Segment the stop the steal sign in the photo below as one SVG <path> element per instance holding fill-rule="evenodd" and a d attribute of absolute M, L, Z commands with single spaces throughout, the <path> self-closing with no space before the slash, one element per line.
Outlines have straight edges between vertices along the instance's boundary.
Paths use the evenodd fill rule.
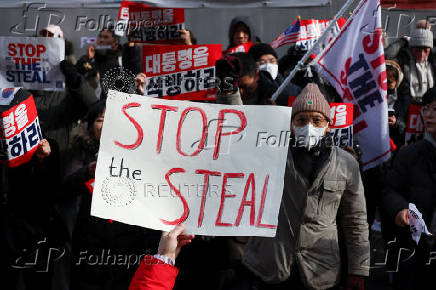
<path fill-rule="evenodd" d="M 111 91 L 108 97 L 97 165 L 91 214 L 95 216 L 159 230 L 170 230 L 178 224 L 184 224 L 187 233 L 206 235 L 249 236 L 275 236 L 283 186 L 284 173 L 288 149 L 288 140 L 280 140 L 290 128 L 291 108 L 274 106 L 232 106 L 157 99 Z"/>

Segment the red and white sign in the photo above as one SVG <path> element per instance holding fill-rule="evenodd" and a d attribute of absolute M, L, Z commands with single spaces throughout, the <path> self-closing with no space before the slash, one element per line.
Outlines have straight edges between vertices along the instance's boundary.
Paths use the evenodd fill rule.
<path fill-rule="evenodd" d="M 146 4 L 129 1 L 123 1 L 119 9 L 118 17 L 119 21 L 116 28 L 117 31 L 128 31 L 127 35 L 130 42 L 161 44 L 181 44 L 184 42 L 180 38 L 180 34 L 177 30 L 185 29 L 184 18 L 184 8 L 163 8 L 151 7 Z"/>
<path fill-rule="evenodd" d="M 5 159 L 0 160 L 0 162 L 5 164 L 9 167 L 16 167 L 29 161 L 37 149 L 39 143 L 42 139 L 42 136 L 33 96 L 30 96 L 19 104 L 1 113 L 0 134 L 0 142 L 2 142 L 2 147 L 4 151 Z"/>
<path fill-rule="evenodd" d="M 279 140 L 283 133 L 289 131 L 291 108 L 280 106 L 235 106 L 159 99 L 109 91 L 96 169 L 91 215 L 158 230 L 171 230 L 178 224 L 184 224 L 187 233 L 226 236 L 275 236 L 284 182 L 284 176 L 288 146 L 287 139 Z"/>
<path fill-rule="evenodd" d="M 305 20 L 300 20 L 300 32 L 299 37 L 295 45 L 303 50 L 308 50 L 312 48 L 314 44 L 324 32 L 332 20 L 326 20 L 309 19 Z M 346 20 L 345 18 L 340 18 L 337 22 L 335 31 L 339 32 L 345 24 Z"/>
<path fill-rule="evenodd" d="M 147 45 L 143 46 L 143 68 L 144 72 L 147 76 L 147 95 L 150 97 L 156 97 L 168 99 L 191 100 L 213 100 L 216 98 L 215 77 L 215 64 L 216 60 L 220 59 L 222 54 L 222 48 L 220 44 L 213 44 L 211 45 L 194 45 L 190 46 L 180 45 L 163 46 L 159 45 Z"/>
<path fill-rule="evenodd" d="M 65 40 L 60 38 L 32 37 L 0 37 L 0 87 L 21 87 L 26 89 L 41 90 L 64 90 L 64 76 L 60 70 L 60 62 L 64 59 L 65 53 Z"/>
<path fill-rule="evenodd" d="M 250 42 L 245 43 L 228 49 L 228 50 L 225 51 L 226 54 L 232 53 L 236 53 L 240 52 L 247 53 L 252 46 L 253 46 L 253 42 L 250 41 Z"/>
<path fill-rule="evenodd" d="M 406 144 L 415 142 L 416 141 L 423 138 L 424 132 L 424 126 L 422 118 L 420 111 L 422 107 L 422 106 L 415 104 L 411 104 L 409 108 L 409 112 L 407 120 L 405 135 L 405 140 Z"/>
<path fill-rule="evenodd" d="M 320 72 L 336 89 L 343 101 L 354 105 L 354 134 L 358 138 L 362 151 L 362 161 L 364 170 L 374 167 L 390 158 L 390 148 L 387 106 L 387 88 L 384 52 L 383 48 L 380 4 L 378 0 L 362 0 L 338 36 L 328 45 L 326 50 L 315 59 L 315 64 Z"/>

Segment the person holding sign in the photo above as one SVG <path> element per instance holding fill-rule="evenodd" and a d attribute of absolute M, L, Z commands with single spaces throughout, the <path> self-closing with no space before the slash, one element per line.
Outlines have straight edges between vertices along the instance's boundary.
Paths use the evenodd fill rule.
<path fill-rule="evenodd" d="M 345 290 L 363 289 L 364 277 L 369 275 L 369 264 L 370 250 L 368 238 L 368 228 L 364 195 L 358 164 L 352 155 L 337 147 L 328 146 L 327 138 L 323 138 L 328 131 L 330 107 L 315 83 L 309 83 L 297 98 L 293 105 L 291 129 L 293 133 L 287 163 L 284 184 L 285 182 L 276 236 L 272 238 L 262 238 L 252 237 L 246 245 L 242 263 L 262 280 L 260 289 L 308 289 L 329 289 L 337 286 L 341 279 L 340 275 L 341 263 L 338 241 L 338 232 L 337 217 L 340 222 L 339 228 L 343 233 L 346 246 L 348 269 Z"/>
<path fill-rule="evenodd" d="M 425 132 L 424 139 L 407 146 L 398 152 L 392 168 L 386 176 L 386 185 L 382 195 L 383 208 L 391 222 L 395 224 L 395 230 L 397 246 L 404 250 L 399 253 L 397 269 L 394 278 L 394 289 L 427 289 L 433 282 L 436 264 L 434 260 L 434 254 L 436 250 L 436 243 L 432 246 L 427 236 L 422 235 L 418 245 L 412 240 L 412 228 L 409 221 L 410 216 L 409 203 L 414 203 L 417 209 L 422 213 L 422 217 L 430 230 L 436 206 L 436 112 L 436 88 L 432 88 L 423 96 L 423 106 L 421 112 L 424 120 Z"/>

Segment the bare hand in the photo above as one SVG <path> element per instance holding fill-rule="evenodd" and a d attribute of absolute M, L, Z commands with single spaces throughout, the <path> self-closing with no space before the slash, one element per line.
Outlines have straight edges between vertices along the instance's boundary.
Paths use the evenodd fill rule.
<path fill-rule="evenodd" d="M 178 31 L 175 31 L 180 33 L 180 37 L 184 42 L 185 45 L 192 45 L 190 32 L 188 30 L 184 29 L 180 30 L 176 30 Z"/>
<path fill-rule="evenodd" d="M 392 116 L 388 117 L 388 122 L 389 126 L 392 126 L 396 124 L 397 120 L 395 116 Z"/>
<path fill-rule="evenodd" d="M 174 260 L 179 254 L 182 247 L 190 243 L 195 236 L 193 235 L 183 235 L 184 227 L 183 225 L 177 225 L 172 231 L 168 232 L 163 232 L 160 240 L 158 249 L 158 253 Z"/>
<path fill-rule="evenodd" d="M 87 53 L 89 58 L 89 59 L 93 59 L 95 55 L 95 48 L 92 44 L 88 49 Z"/>
<path fill-rule="evenodd" d="M 347 146 L 343 149 L 349 153 L 354 156 L 355 159 L 359 158 L 358 157 L 357 153 L 356 152 L 353 148 L 354 147 L 348 146 Z"/>
<path fill-rule="evenodd" d="M 36 153 L 36 155 L 38 159 L 42 159 L 49 156 L 51 152 L 51 150 L 49 142 L 45 139 L 44 139 L 39 142 L 38 147 Z"/>
<path fill-rule="evenodd" d="M 144 73 L 139 73 L 136 77 L 135 79 L 136 89 L 141 93 L 139 94 L 144 95 L 144 85 L 146 82 L 146 75 Z"/>
<path fill-rule="evenodd" d="M 404 227 L 409 225 L 409 209 L 404 209 L 400 211 L 399 211 L 396 216 L 395 219 L 395 224 L 400 227 Z"/>

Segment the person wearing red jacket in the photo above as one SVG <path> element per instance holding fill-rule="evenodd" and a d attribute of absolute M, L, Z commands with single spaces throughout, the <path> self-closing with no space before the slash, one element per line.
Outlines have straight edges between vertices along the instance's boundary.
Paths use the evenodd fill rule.
<path fill-rule="evenodd" d="M 183 225 L 179 225 L 169 232 L 163 232 L 159 243 L 158 254 L 153 256 L 147 255 L 141 263 L 134 276 L 129 287 L 129 290 L 168 290 L 173 289 L 176 278 L 179 270 L 174 266 L 176 258 L 180 252 L 182 246 L 190 244 L 195 235 L 183 235 L 184 228 Z"/>

